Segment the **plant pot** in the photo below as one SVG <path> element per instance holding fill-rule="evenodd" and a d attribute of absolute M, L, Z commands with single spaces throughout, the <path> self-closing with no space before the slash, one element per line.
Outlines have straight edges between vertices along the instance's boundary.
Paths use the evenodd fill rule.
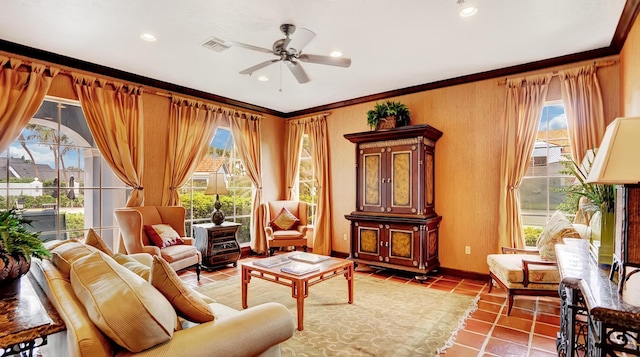
<path fill-rule="evenodd" d="M 6 255 L 0 255 L 0 299 L 10 298 L 15 296 L 19 293 L 21 277 L 29 271 L 30 265 L 30 261 L 28 261 L 21 255 L 17 257 Z"/>
<path fill-rule="evenodd" d="M 609 265 L 612 263 L 614 242 L 615 226 L 615 212 L 607 212 L 603 213 L 598 210 L 592 217 L 590 223 L 592 230 L 592 244 L 597 252 L 598 264 L 603 265 Z"/>
<path fill-rule="evenodd" d="M 376 130 L 386 130 L 396 128 L 397 125 L 396 116 L 389 116 L 379 120 L 376 126 Z"/>

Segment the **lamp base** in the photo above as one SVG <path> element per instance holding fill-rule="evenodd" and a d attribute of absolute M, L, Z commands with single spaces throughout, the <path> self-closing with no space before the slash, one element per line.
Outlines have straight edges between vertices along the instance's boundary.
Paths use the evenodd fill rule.
<path fill-rule="evenodd" d="M 217 210 L 213 212 L 211 219 L 212 223 L 213 223 L 216 225 L 220 225 L 224 222 L 225 218 L 225 216 L 223 212 L 219 210 Z"/>

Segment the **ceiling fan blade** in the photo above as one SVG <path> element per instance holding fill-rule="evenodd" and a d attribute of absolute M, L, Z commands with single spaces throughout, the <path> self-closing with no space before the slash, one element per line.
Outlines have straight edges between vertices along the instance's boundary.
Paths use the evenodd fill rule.
<path fill-rule="evenodd" d="M 266 53 L 273 54 L 272 50 L 260 47 L 242 43 L 230 40 L 231 41 L 225 41 L 235 46 L 247 49 L 261 52 Z"/>
<path fill-rule="evenodd" d="M 306 54 L 301 54 L 298 58 L 299 60 L 304 62 L 320 64 L 336 66 L 343 67 L 349 67 L 351 64 L 351 59 L 347 58 L 340 58 L 320 55 Z"/>
<path fill-rule="evenodd" d="M 290 70 L 299 83 L 303 84 L 309 82 L 310 80 L 306 73 L 300 64 L 296 62 L 286 61 L 287 66 Z"/>
<path fill-rule="evenodd" d="M 302 50 L 316 35 L 314 32 L 305 28 L 300 28 L 293 34 L 293 38 L 289 41 L 288 46 L 286 44 L 284 47 L 285 49 L 294 48 L 299 54 Z"/>
<path fill-rule="evenodd" d="M 275 59 L 273 60 L 269 60 L 256 65 L 248 68 L 238 73 L 243 74 L 249 74 L 249 75 L 258 70 L 268 66 L 276 62 L 280 61 L 279 59 Z"/>

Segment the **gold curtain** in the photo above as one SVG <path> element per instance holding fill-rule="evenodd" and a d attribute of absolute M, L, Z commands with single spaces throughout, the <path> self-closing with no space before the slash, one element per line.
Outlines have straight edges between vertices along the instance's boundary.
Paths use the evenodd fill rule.
<path fill-rule="evenodd" d="M 500 246 L 517 247 L 525 247 L 524 237 L 520 213 L 519 190 L 518 188 L 529 165 L 530 156 L 533 151 L 541 113 L 547 93 L 552 74 L 507 80 L 506 87 L 507 91 L 503 118 L 505 131 L 503 134 L 501 160 L 499 223 L 499 242 Z"/>
<path fill-rule="evenodd" d="M 134 188 L 127 202 L 127 207 L 144 205 L 144 196 L 142 184 L 144 167 L 143 136 L 143 121 L 142 88 L 123 84 L 118 82 L 108 82 L 103 79 L 72 73 L 73 82 L 90 130 L 100 152 L 115 174 L 127 185 Z"/>
<path fill-rule="evenodd" d="M 331 254 L 332 246 L 331 242 L 332 233 L 331 196 L 332 192 L 331 185 L 331 178 L 329 158 L 330 154 L 329 149 L 329 137 L 327 128 L 326 115 L 320 115 L 311 118 L 307 123 L 309 137 L 312 154 L 312 161 L 314 170 L 316 174 L 317 192 L 318 197 L 314 227 L 313 242 L 313 252 L 318 254 L 327 255 Z"/>
<path fill-rule="evenodd" d="M 227 111 L 228 120 L 237 151 L 248 175 L 256 188 L 252 201 L 252 213 L 250 221 L 250 234 L 252 238 L 251 245 L 252 250 L 259 253 L 263 253 L 267 251 L 266 237 L 264 231 L 264 219 L 263 212 L 259 209 L 262 202 L 262 190 L 261 145 L 261 133 L 260 126 L 262 117 L 239 112 Z"/>
<path fill-rule="evenodd" d="M 221 120 L 222 114 L 215 106 L 177 96 L 172 96 L 170 105 L 169 142 L 167 153 L 167 165 L 165 170 L 162 200 L 162 205 L 166 206 L 179 205 L 180 201 L 178 189 L 183 186 L 195 170 L 198 164 L 207 154 L 210 143 Z"/>
<path fill-rule="evenodd" d="M 27 71 L 18 70 L 22 64 L 21 60 L 0 55 L 0 126 L 2 130 L 0 134 L 0 152 L 4 151 L 17 137 L 41 105 L 54 77 L 59 73 L 59 68 L 49 67 L 39 64 L 30 64 Z"/>
<path fill-rule="evenodd" d="M 287 200 L 295 200 L 299 198 L 296 195 L 296 189 L 295 185 L 299 174 L 299 162 L 301 155 L 301 150 L 305 127 L 304 123 L 300 123 L 299 121 L 287 121 L 285 125 L 286 134 L 285 151 L 285 162 L 286 166 L 285 171 L 285 177 L 287 188 Z"/>
<path fill-rule="evenodd" d="M 568 125 L 569 139 L 573 160 L 579 164 L 588 150 L 598 147 L 604 135 L 606 127 L 605 123 L 602 96 L 595 65 L 589 65 L 578 68 L 563 71 L 559 71 L 561 89 Z"/>

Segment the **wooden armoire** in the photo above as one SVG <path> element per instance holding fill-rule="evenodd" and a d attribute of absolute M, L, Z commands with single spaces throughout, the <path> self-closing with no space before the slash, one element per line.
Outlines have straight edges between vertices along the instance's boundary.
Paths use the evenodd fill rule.
<path fill-rule="evenodd" d="M 356 210 L 344 217 L 351 222 L 351 236 L 350 259 L 358 263 L 421 273 L 426 273 L 439 267 L 438 252 L 438 229 L 442 217 L 435 212 L 434 170 L 435 164 L 435 143 L 442 136 L 442 132 L 426 124 L 401 127 L 384 131 L 373 131 L 343 135 L 347 139 L 356 144 Z"/>

